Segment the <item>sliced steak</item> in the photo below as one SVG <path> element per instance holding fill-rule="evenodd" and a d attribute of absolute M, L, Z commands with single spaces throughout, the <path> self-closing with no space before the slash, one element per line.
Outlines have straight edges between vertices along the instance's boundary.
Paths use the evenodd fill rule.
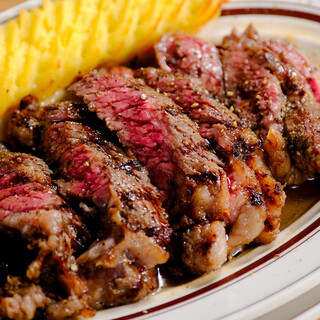
<path fill-rule="evenodd" d="M 214 154 L 206 149 L 206 141 L 198 134 L 197 129 L 193 122 L 180 112 L 180 108 L 171 100 L 148 87 L 139 85 L 139 81 L 132 79 L 115 76 L 102 76 L 91 74 L 80 81 L 71 86 L 70 91 L 83 98 L 88 105 L 90 110 L 96 113 L 106 124 L 109 129 L 116 132 L 122 144 L 136 156 L 139 161 L 146 165 L 152 182 L 162 191 L 162 198 L 170 212 L 170 219 L 178 234 L 184 233 L 193 228 L 204 228 L 212 234 L 204 241 L 196 237 L 187 242 L 195 242 L 194 250 L 184 252 L 182 261 L 194 272 L 205 272 L 219 267 L 226 258 L 226 239 L 223 225 L 229 223 L 230 207 L 228 186 L 225 171 L 220 167 L 221 162 Z M 215 244 L 217 240 L 216 228 L 211 227 L 212 222 L 219 220 L 219 234 L 223 236 L 223 246 L 218 248 Z M 182 241 L 185 250 L 187 245 L 186 241 Z M 212 258 L 213 254 L 220 257 Z M 199 254 L 203 258 L 198 260 Z M 218 265 L 213 261 L 219 261 Z"/>
<path fill-rule="evenodd" d="M 18 233 L 29 242 L 28 248 L 36 252 L 36 257 L 30 264 L 25 274 L 28 282 L 32 281 L 38 285 L 29 287 L 23 296 L 31 301 L 39 298 L 39 302 L 34 302 L 34 306 L 22 307 L 14 312 L 14 318 L 33 319 L 38 308 L 42 308 L 47 313 L 49 318 L 60 319 L 81 313 L 85 314 L 87 309 L 87 287 L 77 274 L 78 267 L 73 255 L 74 251 L 82 247 L 86 230 L 70 208 L 62 198 L 57 195 L 50 178 L 51 171 L 43 161 L 33 156 L 21 153 L 13 153 L 0 144 L 0 231 L 13 235 Z M 11 318 L 11 305 L 20 304 L 21 290 L 8 290 L 9 282 L 5 287 L 6 289 L 0 299 L 0 315 Z M 62 295 L 65 303 L 60 302 Z M 43 292 L 50 294 L 45 297 Z M 55 284 L 51 283 L 55 277 Z M 39 290 L 39 294 L 34 292 Z"/>
<path fill-rule="evenodd" d="M 87 282 L 90 305 L 96 309 L 137 301 L 154 291 L 158 286 L 156 266 L 165 263 L 169 257 L 166 247 L 170 240 L 171 230 L 168 225 L 166 213 L 162 207 L 157 190 L 151 185 L 144 169 L 138 161 L 125 155 L 122 151 L 106 140 L 107 136 L 79 122 L 90 122 L 90 117 L 85 112 L 80 104 L 77 108 L 71 103 L 66 102 L 45 107 L 41 114 L 41 124 L 43 136 L 41 147 L 44 156 L 59 178 L 57 182 L 60 193 L 82 211 L 82 219 L 90 226 L 95 226 L 96 241 L 77 260 L 82 273 L 82 278 Z"/>
<path fill-rule="evenodd" d="M 173 72 L 182 70 L 183 72 L 199 78 L 203 84 L 204 87 L 214 96 L 220 96 L 222 93 L 222 68 L 217 48 L 213 44 L 201 39 L 181 33 L 166 33 L 155 46 L 155 50 L 158 62 L 162 69 Z"/>
<path fill-rule="evenodd" d="M 89 250 L 77 259 L 81 266 L 88 284 L 91 303 L 95 308 L 100 308 L 139 300 L 157 288 L 157 282 L 155 266 L 166 262 L 169 256 L 164 247 L 168 244 L 170 232 L 156 193 L 146 179 L 142 180 L 141 173 L 137 174 L 133 162 L 106 142 L 101 146 L 94 144 L 100 137 L 89 128 L 75 122 L 60 122 L 54 124 L 47 129 L 44 145 L 46 149 L 46 156 L 50 163 L 60 164 L 59 174 L 61 178 L 58 182 L 60 192 L 69 199 L 81 201 L 84 212 L 96 210 L 99 217 L 104 227 L 104 239 L 93 244 Z M 99 295 L 96 291 L 97 286 L 103 288 L 99 290 Z"/>
<path fill-rule="evenodd" d="M 220 51 L 224 77 L 224 87 L 228 106 L 232 106 L 246 127 L 248 127 L 255 131 L 258 135 L 264 139 L 269 129 L 273 125 L 279 132 L 283 132 L 283 116 L 282 111 L 285 104 L 285 97 L 283 93 L 279 82 L 276 76 L 262 66 L 256 61 L 250 59 L 250 54 L 251 40 L 240 36 L 234 31 L 232 34 L 224 38 Z"/>
<path fill-rule="evenodd" d="M 135 71 L 135 77 L 145 80 L 146 84 L 151 87 L 162 93 L 164 93 L 176 103 L 182 107 L 184 113 L 199 124 L 203 123 L 206 124 L 223 123 L 229 126 L 233 126 L 236 121 L 238 125 L 239 119 L 234 113 L 224 106 L 217 100 L 212 98 L 209 93 L 204 87 L 201 80 L 193 76 L 177 72 L 175 73 L 155 68 L 142 68 Z"/>
<path fill-rule="evenodd" d="M 243 125 L 255 131 L 258 135 L 264 141 L 263 146 L 266 153 L 267 161 L 276 179 L 284 183 L 297 183 L 297 174 L 293 174 L 298 170 L 294 170 L 288 151 L 285 139 L 281 138 L 284 130 L 284 110 L 286 98 L 282 91 L 280 83 L 276 76 L 258 62 L 249 57 L 256 41 L 245 36 L 240 36 L 235 30 L 229 35 L 224 38 L 220 50 L 224 73 L 224 84 L 227 105 L 231 106 L 239 116 Z M 247 33 L 252 29 L 248 28 Z M 242 82 L 237 80 L 242 78 Z"/>
<path fill-rule="evenodd" d="M 254 240 L 263 229 L 264 222 L 269 225 L 268 220 L 277 216 L 277 224 L 273 224 L 272 236 L 268 237 L 269 242 L 273 240 L 275 235 L 279 232 L 281 208 L 283 207 L 285 196 L 283 190 L 278 194 L 273 194 L 273 199 L 269 199 L 269 193 L 265 194 L 261 191 L 269 190 L 271 185 L 274 189 L 279 184 L 273 179 L 269 179 L 271 173 L 266 168 L 264 176 L 260 174 L 260 168 L 257 176 L 254 169 L 247 164 L 248 156 L 258 153 L 263 157 L 259 152 L 260 142 L 254 133 L 250 130 L 239 127 L 240 119 L 222 104 L 208 96 L 208 92 L 196 78 L 180 73 L 173 73 L 154 68 L 146 68 L 135 71 L 135 76 L 142 78 L 150 86 L 167 95 L 183 108 L 183 110 L 188 116 L 199 124 L 199 133 L 211 142 L 212 146 L 225 162 L 224 168 L 228 176 L 229 181 L 231 214 L 229 219 L 233 225 L 229 234 L 228 246 L 230 251 Z M 252 222 L 240 223 L 247 216 L 246 221 Z"/>
<path fill-rule="evenodd" d="M 273 175 L 280 181 L 289 185 L 298 185 L 304 182 L 308 179 L 309 175 L 303 172 L 296 167 L 293 163 L 290 156 L 288 149 L 287 139 L 273 126 L 271 126 L 266 137 L 265 138 L 262 145 L 263 149 L 264 150 L 268 161 L 267 161 Z"/>
<path fill-rule="evenodd" d="M 246 212 L 247 215 L 252 215 L 251 223 L 236 224 L 232 227 L 231 232 L 237 230 L 236 236 L 232 239 L 232 232 L 229 236 L 229 247 L 237 247 L 236 243 L 241 241 L 242 244 L 249 243 L 254 239 L 255 242 L 264 243 L 272 242 L 280 231 L 280 219 L 281 211 L 285 203 L 286 196 L 281 183 L 276 181 L 265 162 L 265 156 L 261 149 L 260 143 L 257 137 L 251 130 L 238 127 L 234 128 L 226 126 L 222 124 L 216 124 L 212 125 L 201 125 L 199 129 L 201 135 L 211 141 L 214 147 L 226 160 L 226 171 L 230 177 L 231 198 L 234 202 L 233 208 L 237 209 L 241 208 L 240 212 Z M 257 234 L 261 220 L 264 221 L 264 228 L 260 235 L 256 238 Z M 243 219 L 246 215 L 241 214 Z M 255 212 L 255 218 L 252 216 Z"/>
<path fill-rule="evenodd" d="M 262 132 L 260 136 L 264 141 L 263 146 L 267 154 L 268 162 L 276 178 L 288 184 L 298 184 L 319 172 L 318 164 L 319 150 L 319 137 L 318 132 L 319 128 L 319 107 L 305 78 L 290 65 L 280 60 L 276 53 L 271 51 L 252 26 L 250 26 L 242 35 L 238 35 L 235 31 L 224 39 L 221 50 L 222 62 L 225 67 L 224 76 L 226 88 L 234 91 L 236 97 L 228 102 L 235 104 L 246 112 L 246 106 L 255 105 L 250 97 L 257 94 L 254 86 L 247 86 L 246 83 L 250 83 L 256 79 L 255 75 L 242 71 L 251 68 L 260 68 L 262 74 L 270 74 L 267 84 L 267 88 L 260 86 L 261 90 L 258 94 L 259 98 L 264 97 L 278 97 L 273 104 L 271 99 L 265 100 L 270 110 L 277 110 L 273 122 L 267 121 L 262 123 Z M 240 77 L 244 77 L 244 86 L 238 85 L 231 80 L 235 73 Z M 277 89 L 274 95 L 268 91 L 272 87 Z M 260 130 L 258 120 L 256 130 Z M 235 59 L 237 53 L 239 60 Z M 274 81 L 279 82 L 276 86 Z"/>
<path fill-rule="evenodd" d="M 266 42 L 267 47 L 274 53 L 278 56 L 280 60 L 287 64 L 291 65 L 293 69 L 297 70 L 307 81 L 312 91 L 317 102 L 320 103 L 320 74 L 318 70 L 309 60 L 304 54 L 295 47 L 284 40 L 277 39 L 275 40 L 270 40 Z"/>
<path fill-rule="evenodd" d="M 284 109 L 284 135 L 288 143 L 288 149 L 292 160 L 304 176 L 311 177 L 320 173 L 320 134 L 320 109 L 319 104 L 316 100 L 306 80 L 297 69 L 293 68 L 293 66 L 282 61 L 275 55 L 259 37 L 253 28 L 249 28 L 244 35 L 254 43 L 254 46 L 250 46 L 250 57 L 276 76 L 280 82 L 282 90 L 285 93 L 287 102 Z"/>
<path fill-rule="evenodd" d="M 8 128 L 8 132 L 7 136 L 11 146 L 16 150 L 36 151 L 38 145 L 39 145 L 41 136 L 40 123 L 38 118 L 39 106 L 38 100 L 36 97 L 29 95 L 22 99 L 20 103 L 20 107 L 18 111 L 13 112 L 9 122 Z"/>

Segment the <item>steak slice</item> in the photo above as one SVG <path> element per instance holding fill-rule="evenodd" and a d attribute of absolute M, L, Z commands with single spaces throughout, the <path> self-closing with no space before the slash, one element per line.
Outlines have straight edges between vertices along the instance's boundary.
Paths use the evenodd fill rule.
<path fill-rule="evenodd" d="M 214 96 L 220 96 L 222 93 L 222 68 L 217 48 L 213 44 L 198 38 L 181 33 L 166 33 L 155 46 L 156 57 L 160 66 L 163 70 L 171 72 L 180 71 L 199 78 L 203 84 L 204 87 Z"/>
<path fill-rule="evenodd" d="M 220 52 L 224 75 L 224 87 L 227 99 L 227 104 L 233 107 L 245 126 L 254 130 L 263 140 L 267 134 L 270 127 L 272 126 L 280 132 L 283 132 L 283 109 L 285 105 L 285 97 L 283 93 L 278 78 L 256 61 L 250 58 L 251 39 L 239 36 L 234 30 L 232 34 L 224 38 Z"/>
<path fill-rule="evenodd" d="M 263 141 L 263 147 L 266 153 L 267 161 L 276 179 L 284 183 L 296 183 L 300 182 L 303 175 L 296 173 L 287 149 L 287 144 L 282 135 L 284 128 L 284 110 L 286 98 L 282 91 L 280 83 L 276 76 L 258 62 L 253 59 L 250 56 L 256 41 L 245 36 L 240 36 L 235 30 L 229 35 L 224 38 L 220 50 L 224 73 L 224 84 L 226 95 L 226 104 L 232 107 L 239 116 L 244 126 L 254 130 Z M 245 32 L 248 33 L 251 27 Z M 237 80 L 242 78 L 242 82 Z"/>
<path fill-rule="evenodd" d="M 86 230 L 72 210 L 56 192 L 50 177 L 51 172 L 45 163 L 40 159 L 27 154 L 11 152 L 0 144 L 0 231 L 14 236 L 18 233 L 29 242 L 28 248 L 36 253 L 36 258 L 30 263 L 23 279 L 10 280 L 4 287 L 0 300 L 0 317 L 18 318 L 33 319 L 38 308 L 43 309 L 49 318 L 56 319 L 62 319 L 68 316 L 80 314 L 88 314 L 87 295 L 87 287 L 77 274 L 78 267 L 73 252 L 83 246 L 83 237 L 87 234 Z M 32 303 L 22 307 L 21 299 Z M 20 305 L 21 308 L 14 310 L 14 305 Z M 31 282 L 35 284 L 27 284 Z"/>
<path fill-rule="evenodd" d="M 165 263 L 169 256 L 164 247 L 168 244 L 170 236 L 170 230 L 164 217 L 164 213 L 156 193 L 146 179 L 141 181 L 140 174 L 135 174 L 134 163 L 106 142 L 101 146 L 94 144 L 100 137 L 89 128 L 78 123 L 66 121 L 53 124 L 47 129 L 44 143 L 47 160 L 60 165 L 59 174 L 61 178 L 58 182 L 60 192 L 69 199 L 80 201 L 85 213 L 89 210 L 91 215 L 94 209 L 104 227 L 104 239 L 93 244 L 90 249 L 78 258 L 78 262 L 81 266 L 88 284 L 91 299 L 90 303 L 97 309 L 118 304 L 122 304 L 140 300 L 158 287 L 154 266 Z"/>
<path fill-rule="evenodd" d="M 197 129 L 193 122 L 180 112 L 180 108 L 170 99 L 145 86 L 141 86 L 139 81 L 132 79 L 115 76 L 105 76 L 90 74 L 70 87 L 70 91 L 83 98 L 88 105 L 90 110 L 96 113 L 100 119 L 104 121 L 109 129 L 116 132 L 122 144 L 142 163 L 146 165 L 152 182 L 160 189 L 164 202 L 170 213 L 170 220 L 176 230 L 180 242 L 184 247 L 182 256 L 184 264 L 190 268 L 192 272 L 198 273 L 207 272 L 220 266 L 226 260 L 226 244 L 224 224 L 229 224 L 230 206 L 226 174 L 221 167 L 221 161 L 211 152 L 206 149 L 206 141 L 198 134 Z M 210 233 L 206 240 L 195 236 L 203 229 Z M 218 234 L 223 238 L 221 242 L 223 246 L 216 246 Z M 186 249 L 187 243 L 194 243 L 193 250 Z M 182 240 L 180 234 L 184 234 L 189 240 Z M 187 232 L 193 228 L 198 228 L 195 232 Z M 213 227 L 212 222 L 219 220 Z"/>
<path fill-rule="evenodd" d="M 41 129 L 38 115 L 39 109 L 39 105 L 38 100 L 36 97 L 29 95 L 22 99 L 20 103 L 19 110 L 12 113 L 9 123 L 8 128 L 8 141 L 12 147 L 16 150 L 30 151 L 35 152 L 40 142 L 41 136 Z"/>
<path fill-rule="evenodd" d="M 258 94 L 254 86 L 248 84 L 256 81 L 256 75 L 242 70 L 260 69 L 259 74 L 270 74 L 266 81 L 267 89 L 262 84 L 258 93 L 259 100 L 263 97 L 279 97 L 273 102 L 269 98 L 264 99 L 270 111 L 278 111 L 274 115 L 274 122 L 262 121 L 262 131 L 258 120 L 256 128 L 264 142 L 263 147 L 267 154 L 268 162 L 274 176 L 283 183 L 292 184 L 298 184 L 315 175 L 318 171 L 317 165 L 319 149 L 318 120 L 319 116 L 318 105 L 306 80 L 298 71 L 282 61 L 269 49 L 264 41 L 260 39 L 255 29 L 251 25 L 242 35 L 238 35 L 235 31 L 224 39 L 221 49 L 222 62 L 225 67 L 224 74 L 226 90 L 234 90 L 235 96 L 229 103 L 237 104 L 236 108 L 243 108 L 244 113 L 249 112 L 253 108 L 245 109 L 249 106 L 256 107 L 256 99 L 249 98 Z M 244 79 L 243 85 L 236 84 L 232 79 L 236 73 Z M 276 89 L 273 94 L 268 91 L 272 88 Z"/>
<path fill-rule="evenodd" d="M 271 242 L 279 231 L 281 209 L 284 205 L 285 195 L 280 186 L 272 177 L 269 170 L 265 167 L 251 167 L 248 159 L 258 157 L 259 163 L 264 162 L 263 155 L 259 150 L 261 146 L 256 135 L 251 130 L 239 127 L 240 119 L 222 104 L 208 96 L 208 91 L 204 89 L 197 79 L 191 76 L 180 73 L 173 73 L 154 68 L 144 68 L 136 71 L 135 76 L 142 78 L 150 86 L 167 95 L 183 108 L 184 112 L 192 119 L 199 124 L 199 131 L 202 136 L 210 141 L 214 149 L 225 162 L 224 168 L 228 176 L 229 182 L 231 212 L 230 219 L 233 225 L 229 234 L 228 246 L 230 251 L 237 249 L 243 245 L 249 243 L 257 237 L 263 228 L 263 222 L 270 227 L 271 219 L 273 228 L 268 227 L 258 239 L 264 242 Z M 269 193 L 270 188 L 281 190 L 281 193 Z M 250 216 L 251 223 L 239 223 L 246 217 L 247 222 Z"/>
<path fill-rule="evenodd" d="M 234 31 L 230 36 L 226 37 L 222 46 L 221 53 L 223 63 L 223 74 L 225 89 L 225 96 L 219 96 L 229 105 L 230 109 L 235 111 L 239 116 L 243 125 L 255 131 L 261 138 L 265 139 L 271 127 L 281 133 L 276 136 L 280 138 L 283 131 L 283 108 L 285 104 L 285 97 L 282 92 L 278 79 L 267 70 L 248 58 L 248 53 L 243 48 L 239 37 Z M 284 138 L 277 140 L 277 144 L 272 144 L 274 135 L 269 135 L 266 147 L 268 154 L 267 160 L 272 169 L 272 174 L 279 180 L 283 182 L 298 182 L 304 179 L 305 175 L 293 169 Z M 193 103 L 187 106 L 188 102 L 186 97 L 182 97 L 186 102 L 183 106 L 184 110 L 195 120 L 199 123 L 204 118 L 203 124 L 200 124 L 208 134 L 208 126 L 205 122 L 217 119 L 217 115 L 211 120 L 204 116 L 208 111 L 208 107 L 194 90 L 192 94 Z M 187 74 L 197 75 L 187 70 L 187 67 L 180 67 L 183 62 L 179 60 L 175 64 L 175 71 Z M 159 66 L 166 71 L 168 70 L 161 60 L 161 54 L 158 58 Z M 187 91 L 184 84 L 183 89 L 188 98 L 191 96 L 191 90 Z M 174 39 L 172 36 L 170 44 L 170 49 L 173 45 Z M 177 90 L 173 89 L 165 88 L 169 92 Z M 217 110 L 216 106 L 211 109 L 211 116 L 213 110 Z M 181 79 L 177 85 L 182 86 Z M 221 108 L 225 116 L 225 108 Z M 217 130 L 209 130 L 211 132 L 217 132 Z M 190 112 L 191 106 L 195 109 Z M 188 87 L 196 87 L 193 84 Z M 177 56 L 176 60 L 182 58 Z M 201 100 L 197 103 L 195 99 Z M 212 102 L 208 104 L 213 106 Z M 242 79 L 245 81 L 238 81 Z"/>
<path fill-rule="evenodd" d="M 288 142 L 288 150 L 292 160 L 305 177 L 312 177 L 320 172 L 320 120 L 320 106 L 309 86 L 306 79 L 302 76 L 298 70 L 280 60 L 265 44 L 259 37 L 253 28 L 249 28 L 244 36 L 255 42 L 255 46 L 250 46 L 250 54 L 252 58 L 275 75 L 279 80 L 287 101 L 284 110 L 284 135 Z"/>
<path fill-rule="evenodd" d="M 162 207 L 157 190 L 151 185 L 144 168 L 134 159 L 128 157 L 120 150 L 106 140 L 106 136 L 84 124 L 77 122 L 84 120 L 79 113 L 81 106 L 77 109 L 70 101 L 59 104 L 46 107 L 43 116 L 44 130 L 43 151 L 48 163 L 57 168 L 55 172 L 60 177 L 57 183 L 61 194 L 70 201 L 78 203 L 86 220 L 94 219 L 95 223 L 99 222 L 98 238 L 85 253 L 77 259 L 89 289 L 90 305 L 96 309 L 137 301 L 145 297 L 158 287 L 156 266 L 165 263 L 170 256 L 166 250 L 170 240 L 171 230 L 168 225 L 166 213 Z"/>
<path fill-rule="evenodd" d="M 283 40 L 278 39 L 274 40 L 273 39 L 266 42 L 267 47 L 274 53 L 275 53 L 280 60 L 287 64 L 291 65 L 292 68 L 296 70 L 305 78 L 309 85 L 312 91 L 317 102 L 320 103 L 320 74 L 317 68 L 313 65 L 306 56 L 295 47 L 287 42 Z"/>
<path fill-rule="evenodd" d="M 238 125 L 239 119 L 234 113 L 224 106 L 217 100 L 211 97 L 208 90 L 205 89 L 201 80 L 193 76 L 182 73 L 184 70 L 179 70 L 181 73 L 177 72 L 174 73 L 156 68 L 142 68 L 135 71 L 134 75 L 138 78 L 144 79 L 147 85 L 162 93 L 164 93 L 183 109 L 183 112 L 187 114 L 190 118 L 200 124 L 202 123 L 206 124 L 223 123 L 229 126 L 233 126 L 235 121 Z"/>

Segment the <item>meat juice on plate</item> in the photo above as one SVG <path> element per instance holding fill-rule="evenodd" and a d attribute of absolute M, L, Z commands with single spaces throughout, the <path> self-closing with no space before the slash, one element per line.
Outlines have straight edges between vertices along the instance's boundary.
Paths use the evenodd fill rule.
<path fill-rule="evenodd" d="M 319 181 L 313 180 L 315 181 L 309 181 L 297 187 L 288 187 L 285 189 L 287 196 L 286 203 L 282 211 L 281 220 L 281 224 L 280 229 L 283 230 L 295 221 L 314 205 L 314 204 L 320 200 L 320 185 Z"/>

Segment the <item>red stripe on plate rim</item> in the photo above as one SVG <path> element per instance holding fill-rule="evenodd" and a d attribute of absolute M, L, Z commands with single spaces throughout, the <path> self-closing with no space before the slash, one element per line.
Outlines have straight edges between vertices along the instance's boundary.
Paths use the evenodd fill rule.
<path fill-rule="evenodd" d="M 293 246 L 298 242 L 309 235 L 320 226 L 320 217 L 306 228 L 288 241 L 274 250 L 251 264 L 220 280 L 194 292 L 148 309 L 113 319 L 114 320 L 127 320 L 152 314 L 161 310 L 165 311 L 164 309 L 177 305 L 205 294 L 241 276 L 250 272 L 254 269 L 272 259 L 289 248 Z M 248 7 L 246 8 L 239 8 L 223 9 L 220 16 L 247 15 L 255 14 L 260 15 L 270 15 L 291 17 L 309 20 L 311 21 L 320 22 L 320 16 L 316 14 L 295 10 L 276 8 L 253 8 Z M 190 304 L 192 301 L 189 301 Z"/>
<path fill-rule="evenodd" d="M 222 10 L 221 15 L 221 16 L 240 15 L 250 15 L 254 14 L 261 15 L 269 15 L 284 16 L 304 19 L 313 21 L 318 22 L 320 22 L 320 16 L 317 14 L 301 11 L 287 9 L 279 8 L 229 8 L 231 9 L 226 9 Z"/>

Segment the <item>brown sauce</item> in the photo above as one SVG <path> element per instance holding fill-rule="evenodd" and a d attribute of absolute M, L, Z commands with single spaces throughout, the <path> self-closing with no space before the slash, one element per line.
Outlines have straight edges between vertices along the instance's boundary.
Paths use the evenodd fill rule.
<path fill-rule="evenodd" d="M 316 202 L 320 200 L 320 180 L 314 180 L 306 182 L 295 188 L 291 187 L 285 189 L 287 196 L 286 202 L 281 215 L 281 225 L 280 230 L 283 230 L 295 221 L 313 206 Z"/>

